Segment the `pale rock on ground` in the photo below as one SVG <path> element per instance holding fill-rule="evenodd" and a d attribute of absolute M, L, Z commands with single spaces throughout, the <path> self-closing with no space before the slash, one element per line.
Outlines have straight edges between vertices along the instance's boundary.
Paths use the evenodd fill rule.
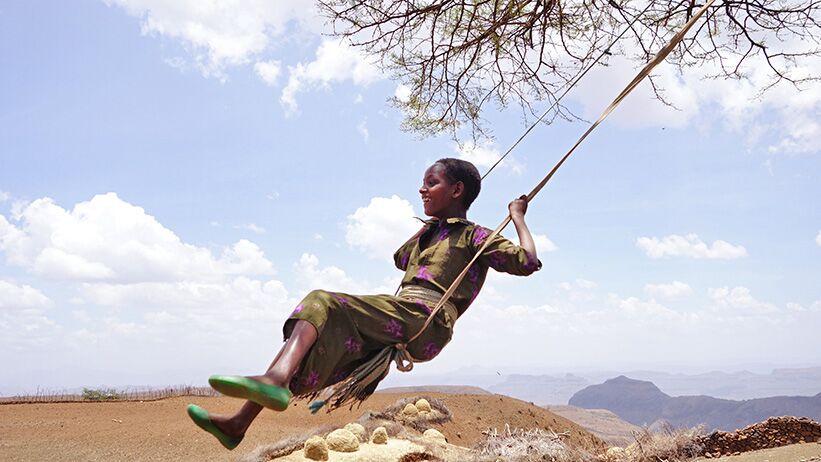
<path fill-rule="evenodd" d="M 359 440 L 361 442 L 367 442 L 367 434 L 365 428 L 361 424 L 353 422 L 348 424 L 343 427 L 344 429 L 349 431 L 355 435 Z"/>
<path fill-rule="evenodd" d="M 317 461 L 324 461 L 328 460 L 329 452 L 327 444 L 321 436 L 316 435 L 308 439 L 304 444 L 303 453 L 305 459 Z"/>
<path fill-rule="evenodd" d="M 408 403 L 404 408 L 402 412 L 405 415 L 409 417 L 416 417 L 419 413 L 419 411 L 417 407 L 412 403 Z"/>
<path fill-rule="evenodd" d="M 415 406 L 419 412 L 431 412 L 432 409 L 430 404 L 426 399 L 422 398 L 418 400 L 417 400 L 415 404 Z"/>
<path fill-rule="evenodd" d="M 376 444 L 386 444 L 388 441 L 388 436 L 387 431 L 385 427 L 380 426 L 380 427 L 375 428 L 371 436 L 371 443 Z"/>
<path fill-rule="evenodd" d="M 340 452 L 356 452 L 359 448 L 359 438 L 350 431 L 343 428 L 332 431 L 325 439 L 330 450 Z"/>
<path fill-rule="evenodd" d="M 444 443 L 446 442 L 446 437 L 439 431 L 435 429 L 431 428 L 423 432 L 423 437 L 429 439 L 437 441 Z"/>

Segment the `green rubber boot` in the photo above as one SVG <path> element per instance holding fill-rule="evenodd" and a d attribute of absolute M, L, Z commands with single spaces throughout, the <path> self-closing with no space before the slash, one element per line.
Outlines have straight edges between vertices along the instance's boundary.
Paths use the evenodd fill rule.
<path fill-rule="evenodd" d="M 279 411 L 287 410 L 292 394 L 288 389 L 274 385 L 265 384 L 256 380 L 241 376 L 234 376 L 214 375 L 209 378 L 209 383 L 212 388 L 224 395 L 249 400 L 267 408 Z"/>
<path fill-rule="evenodd" d="M 187 408 L 187 413 L 197 426 L 216 437 L 221 444 L 227 449 L 232 450 L 239 445 L 243 438 L 244 437 L 232 437 L 222 432 L 210 419 L 208 411 L 194 404 L 189 404 Z"/>

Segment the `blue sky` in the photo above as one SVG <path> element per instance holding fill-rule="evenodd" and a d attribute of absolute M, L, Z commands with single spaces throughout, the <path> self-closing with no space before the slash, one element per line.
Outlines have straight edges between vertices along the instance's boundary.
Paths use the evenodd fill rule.
<path fill-rule="evenodd" d="M 496 139 L 461 149 L 446 136 L 421 140 L 399 129 L 403 114 L 387 103 L 398 87 L 356 52 L 321 34 L 324 27 L 302 0 L 269 5 L 241 1 L 222 11 L 195 7 L 197 3 L 150 0 L 83 1 L 77 2 L 14 2 L 0 7 L 0 298 L 0 359 L 10 366 L 0 382 L 0 393 L 91 385 L 202 383 L 209 373 L 252 373 L 264 367 L 281 342 L 281 322 L 310 288 L 366 293 L 392 291 L 401 276 L 388 257 L 416 227 L 411 215 L 422 213 L 417 191 L 424 168 L 439 157 L 460 156 L 475 161 L 480 170 L 525 129 L 515 108 L 485 114 Z M 438 373 L 473 364 L 514 372 L 545 372 L 592 368 L 724 368 L 819 365 L 821 315 L 821 221 L 819 169 L 821 90 L 817 84 L 801 92 L 782 86 L 755 100 L 756 68 L 745 82 L 706 81 L 663 67 L 657 71 L 680 110 L 662 107 L 643 86 L 581 146 L 531 206 L 526 219 L 539 240 L 543 270 L 528 278 L 494 275 L 458 327 L 452 344 L 420 373 Z M 538 128 L 487 181 L 468 218 L 492 228 L 501 220 L 512 197 L 528 192 L 587 126 L 562 121 Z M 619 61 L 590 75 L 568 100 L 571 108 L 591 121 L 630 78 L 632 67 Z"/>

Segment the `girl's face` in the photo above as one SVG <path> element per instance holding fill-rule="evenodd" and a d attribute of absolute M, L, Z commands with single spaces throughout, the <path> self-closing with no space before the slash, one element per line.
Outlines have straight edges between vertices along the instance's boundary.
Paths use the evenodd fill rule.
<path fill-rule="evenodd" d="M 440 163 L 435 163 L 426 170 L 423 179 L 422 185 L 419 190 L 423 204 L 425 214 L 429 216 L 452 216 L 461 211 L 463 213 L 461 201 L 461 196 L 464 189 L 462 182 L 450 183 L 445 175 L 444 167 Z"/>

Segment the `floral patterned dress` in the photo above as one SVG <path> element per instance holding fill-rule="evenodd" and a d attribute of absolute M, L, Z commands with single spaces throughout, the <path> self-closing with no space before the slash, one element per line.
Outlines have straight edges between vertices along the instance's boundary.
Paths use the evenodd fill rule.
<path fill-rule="evenodd" d="M 303 319 L 317 328 L 318 338 L 291 381 L 290 389 L 298 397 L 307 396 L 342 380 L 358 366 L 387 346 L 400 342 L 405 342 L 422 327 L 433 306 L 420 300 L 409 300 L 391 295 L 351 295 L 346 293 L 313 290 L 295 308 L 283 328 L 285 339 L 289 337 L 297 320 Z M 436 219 L 427 220 L 419 237 L 408 240 L 394 253 L 394 261 L 397 268 L 405 272 L 401 285 L 418 285 L 444 293 L 492 232 L 463 218 L 449 218 L 443 221 Z M 542 264 L 537 258 L 498 234 L 473 265 L 450 299 L 461 316 L 477 296 L 485 280 L 489 268 L 516 275 L 529 275 L 541 268 Z M 415 359 L 428 360 L 434 358 L 451 339 L 454 322 L 442 309 L 424 333 L 408 345 L 408 350 Z"/>

